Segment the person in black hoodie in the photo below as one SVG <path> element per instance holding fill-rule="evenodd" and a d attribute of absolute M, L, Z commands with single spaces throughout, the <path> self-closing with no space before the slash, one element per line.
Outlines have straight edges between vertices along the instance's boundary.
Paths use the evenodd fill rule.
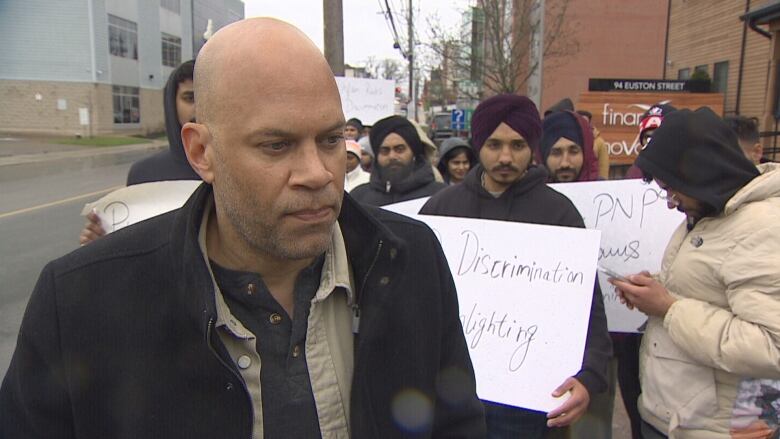
<path fill-rule="evenodd" d="M 570 200 L 546 185 L 548 174 L 544 167 L 532 165 L 533 150 L 537 148 L 542 132 L 541 121 L 536 107 L 531 100 L 523 96 L 505 94 L 492 97 L 482 102 L 474 112 L 472 120 L 472 141 L 481 163 L 470 171 L 462 184 L 448 187 L 432 197 L 421 209 L 420 214 L 489 219 L 584 228 L 583 219 Z M 562 405 L 548 414 L 484 401 L 489 437 L 507 437 L 520 434 L 525 438 L 542 438 L 550 427 L 564 427 L 577 420 L 587 410 L 590 395 L 607 389 L 607 363 L 612 351 L 601 292 L 596 283 L 594 290 L 582 369 L 553 391 L 555 396 L 571 391 L 571 397 Z"/>
<path fill-rule="evenodd" d="M 200 180 L 198 174 L 192 169 L 185 155 L 181 135 L 182 125 L 195 119 L 193 80 L 194 59 L 183 63 L 171 73 L 164 90 L 164 105 L 166 130 L 169 143 L 168 149 L 134 163 L 130 169 L 127 179 L 128 186 L 142 183 L 173 180 Z"/>
<path fill-rule="evenodd" d="M 369 205 L 379 206 L 431 196 L 447 185 L 436 181 L 430 163 L 426 157 L 423 144 L 414 126 L 405 118 L 398 116 L 390 116 L 375 123 L 370 134 L 370 143 L 375 155 L 370 182 L 354 188 L 350 194 L 358 202 Z"/>
<path fill-rule="evenodd" d="M 174 70 L 169 77 L 164 90 L 164 105 L 166 130 L 169 143 L 168 149 L 136 162 L 130 168 L 127 178 L 127 186 L 151 182 L 173 180 L 200 180 L 199 176 L 191 167 L 185 155 L 181 135 L 182 125 L 195 119 L 194 89 L 193 83 L 194 59 L 183 63 Z M 80 235 L 80 244 L 84 245 L 106 235 L 99 218 L 96 213 L 88 213 L 86 224 Z"/>

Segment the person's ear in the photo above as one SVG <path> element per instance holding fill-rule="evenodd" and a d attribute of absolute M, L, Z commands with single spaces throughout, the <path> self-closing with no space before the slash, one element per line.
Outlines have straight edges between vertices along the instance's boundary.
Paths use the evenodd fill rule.
<path fill-rule="evenodd" d="M 213 161 L 214 148 L 211 134 L 207 126 L 198 123 L 188 122 L 182 127 L 181 134 L 184 150 L 191 167 L 201 178 L 205 182 L 211 184 L 214 179 Z"/>
<path fill-rule="evenodd" d="M 755 163 L 759 163 L 763 155 L 763 145 L 758 142 L 753 146 L 752 150 L 753 160 Z"/>

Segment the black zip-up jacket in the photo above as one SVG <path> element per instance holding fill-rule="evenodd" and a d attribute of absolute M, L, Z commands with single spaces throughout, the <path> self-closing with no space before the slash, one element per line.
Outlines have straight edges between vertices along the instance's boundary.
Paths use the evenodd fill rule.
<path fill-rule="evenodd" d="M 430 198 L 421 210 L 420 214 L 499 220 L 548 225 L 564 226 L 584 228 L 584 221 L 574 205 L 568 198 L 545 184 L 548 174 L 544 168 L 537 166 L 530 166 L 526 174 L 497 198 L 486 191 L 482 185 L 481 179 L 484 169 L 481 164 L 472 169 L 466 176 L 462 184 L 451 186 Z M 597 281 L 594 289 L 582 368 L 575 377 L 585 386 L 590 394 L 602 392 L 607 388 L 607 365 L 612 352 L 612 346 L 607 327 L 606 315 L 600 288 Z"/>
<path fill-rule="evenodd" d="M 48 264 L 43 270 L 25 312 L 15 352 L 0 392 L 0 437 L 6 439 L 67 438 L 251 438 L 253 417 L 249 395 L 237 369 L 212 326 L 216 318 L 213 283 L 198 244 L 198 231 L 211 187 L 204 183 L 182 208 L 124 229 Z M 376 208 L 362 208 L 346 195 L 339 219 L 354 275 L 359 318 L 351 399 L 351 435 L 356 438 L 409 437 L 485 437 L 484 409 L 476 396 L 474 375 L 459 317 L 455 287 L 444 256 L 431 230 L 421 223 Z M 417 430 L 402 429 L 393 414 L 413 412 L 424 420 Z"/>

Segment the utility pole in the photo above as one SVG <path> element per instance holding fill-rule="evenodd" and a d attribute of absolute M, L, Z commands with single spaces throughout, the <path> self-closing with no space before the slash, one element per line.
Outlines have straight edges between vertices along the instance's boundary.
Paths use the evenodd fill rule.
<path fill-rule="evenodd" d="M 531 25 L 533 30 L 531 37 L 531 42 L 529 62 L 532 71 L 529 77 L 527 89 L 528 97 L 536 104 L 537 108 L 541 108 L 543 73 L 544 41 L 544 26 L 545 0 L 535 0 L 530 16 Z"/>
<path fill-rule="evenodd" d="M 324 47 L 324 55 L 329 65 L 335 76 L 344 76 L 345 71 L 344 62 L 343 11 L 342 0 L 323 0 Z"/>
<path fill-rule="evenodd" d="M 407 116 L 413 118 L 413 120 L 417 121 L 417 108 L 416 95 L 414 89 L 414 46 L 413 13 L 413 9 L 412 0 L 408 0 L 408 34 L 409 46 L 408 51 L 409 73 L 409 95 L 410 99 L 407 108 Z M 411 110 L 409 107 L 411 105 Z"/>

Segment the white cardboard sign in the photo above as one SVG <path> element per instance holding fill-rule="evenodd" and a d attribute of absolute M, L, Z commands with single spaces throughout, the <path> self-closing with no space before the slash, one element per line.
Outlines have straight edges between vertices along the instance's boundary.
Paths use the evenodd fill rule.
<path fill-rule="evenodd" d="M 167 181 L 138 184 L 119 189 L 108 194 L 96 201 L 85 205 L 81 215 L 85 215 L 94 209 L 100 218 L 102 227 L 109 233 L 138 222 L 181 207 L 195 190 L 203 182 L 192 180 L 183 180 L 179 181 Z"/>
<path fill-rule="evenodd" d="M 432 228 L 441 242 L 457 287 L 461 319 L 470 354 L 476 373 L 478 395 L 482 399 L 547 412 L 559 406 L 568 397 L 554 398 L 550 393 L 567 378 L 576 374 L 581 368 L 595 278 L 600 232 L 592 230 L 525 224 L 521 223 L 435 216 L 417 216 Z"/>
<path fill-rule="evenodd" d="M 663 191 L 654 183 L 648 184 L 639 179 L 555 184 L 549 185 L 567 196 L 576 206 L 583 218 L 587 228 L 600 230 L 602 234 L 601 247 L 599 253 L 599 264 L 623 275 L 638 273 L 644 269 L 654 274 L 660 270 L 663 254 L 672 234 L 684 219 L 684 215 L 678 211 L 668 209 L 665 200 L 661 198 Z M 610 332 L 638 332 L 648 317 L 637 310 L 630 310 L 620 303 L 615 287 L 608 283 L 606 274 L 599 272 L 600 285 L 602 290 Z"/>
<path fill-rule="evenodd" d="M 336 77 L 336 82 L 340 93 L 343 111 L 346 119 L 357 117 L 365 124 L 371 125 L 378 120 L 394 114 L 395 88 L 395 83 L 391 80 L 370 79 L 366 78 Z"/>

